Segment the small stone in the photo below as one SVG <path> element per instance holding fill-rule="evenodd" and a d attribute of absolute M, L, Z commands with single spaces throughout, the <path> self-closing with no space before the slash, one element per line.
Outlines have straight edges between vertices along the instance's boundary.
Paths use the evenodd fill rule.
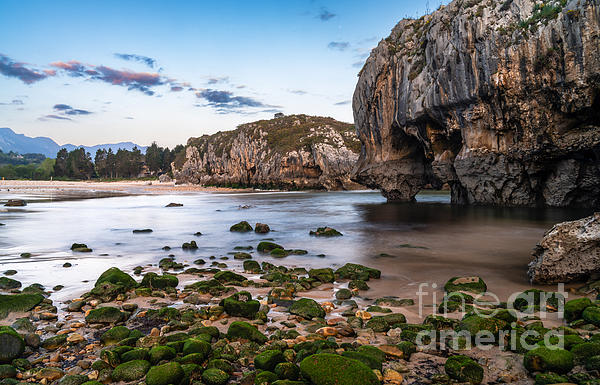
<path fill-rule="evenodd" d="M 336 336 L 338 333 L 337 329 L 332 327 L 323 327 L 317 330 L 316 329 L 316 333 L 325 337 L 334 336 Z"/>
<path fill-rule="evenodd" d="M 396 384 L 398 385 L 402 383 L 403 381 L 403 376 L 399 373 L 396 371 L 392 369 L 385 369 L 383 374 L 383 378 L 384 382 L 392 384 Z"/>
<path fill-rule="evenodd" d="M 381 345 L 377 347 L 387 355 L 396 358 L 404 358 L 404 354 L 402 350 L 401 350 L 397 347 L 393 345 Z"/>
<path fill-rule="evenodd" d="M 67 337 L 67 342 L 72 343 L 79 343 L 85 341 L 85 338 L 79 334 L 75 333 L 73 333 Z"/>

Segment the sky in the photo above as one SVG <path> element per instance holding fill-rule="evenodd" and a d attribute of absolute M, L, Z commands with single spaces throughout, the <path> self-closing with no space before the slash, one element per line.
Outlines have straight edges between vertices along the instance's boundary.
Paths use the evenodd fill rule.
<path fill-rule="evenodd" d="M 172 147 L 186 142 L 188 138 L 233 129 L 239 124 L 272 117 L 275 112 L 330 116 L 342 121 L 353 122 L 351 100 L 359 71 L 372 48 L 388 35 L 395 24 L 404 17 L 419 17 L 429 8 L 438 6 L 424 1 L 380 0 L 375 3 L 354 0 L 324 1 L 311 0 L 263 1 L 50 1 L 2 0 L 0 4 L 0 126 L 31 136 L 47 136 L 62 144 L 90 145 L 130 141 L 143 145 L 156 141 L 159 145 Z"/>

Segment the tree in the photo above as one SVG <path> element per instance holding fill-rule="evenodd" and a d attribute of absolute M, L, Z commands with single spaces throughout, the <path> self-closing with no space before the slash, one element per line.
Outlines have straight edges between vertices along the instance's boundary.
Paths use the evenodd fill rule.
<path fill-rule="evenodd" d="M 162 160 L 164 152 L 164 149 L 158 146 L 156 142 L 154 142 L 146 149 L 145 159 L 145 163 L 149 170 L 153 173 L 157 173 L 163 169 L 163 165 Z"/>
<path fill-rule="evenodd" d="M 104 177 L 104 178 L 108 176 L 107 150 L 103 149 L 98 149 L 95 156 L 94 160 L 94 164 L 96 172 L 96 174 L 100 177 Z"/>
<path fill-rule="evenodd" d="M 67 161 L 67 168 L 68 172 L 67 176 L 77 179 L 90 179 L 94 174 L 94 165 L 92 162 L 90 154 L 86 152 L 84 148 L 82 147 L 72 151 L 68 154 Z"/>
<path fill-rule="evenodd" d="M 56 158 L 56 161 L 54 167 L 54 175 L 57 177 L 64 177 L 68 176 L 67 160 L 68 156 L 68 151 L 64 148 L 63 148 L 58 151 Z"/>

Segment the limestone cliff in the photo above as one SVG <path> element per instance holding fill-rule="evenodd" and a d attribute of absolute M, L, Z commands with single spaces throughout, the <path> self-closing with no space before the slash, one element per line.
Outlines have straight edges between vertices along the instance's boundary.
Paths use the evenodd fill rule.
<path fill-rule="evenodd" d="M 354 179 L 370 187 L 381 188 L 384 195 L 390 200 L 411 200 L 424 185 L 450 184 L 453 202 L 533 206 L 538 205 L 596 207 L 600 205 L 600 6 L 598 0 L 481 0 L 457 0 L 418 20 L 400 20 L 389 36 L 374 49 L 360 73 L 353 100 L 355 122 L 364 150 L 359 160 Z"/>
<path fill-rule="evenodd" d="M 276 188 L 299 189 L 324 189 L 333 190 L 357 188 L 359 185 L 351 181 L 349 175 L 357 160 L 360 144 L 352 124 L 343 123 L 330 118 L 301 115 L 291 115 L 268 120 L 264 120 L 241 125 L 235 130 L 189 139 L 186 147 L 185 156 L 175 161 L 173 165 L 174 175 L 178 183 L 197 183 L 207 185 L 229 186 L 231 185 Z"/>

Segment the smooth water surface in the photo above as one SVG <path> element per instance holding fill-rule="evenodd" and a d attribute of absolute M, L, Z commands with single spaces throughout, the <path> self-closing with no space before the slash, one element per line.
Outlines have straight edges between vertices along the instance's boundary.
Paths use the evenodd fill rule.
<path fill-rule="evenodd" d="M 236 246 L 255 246 L 263 239 L 272 239 L 286 248 L 309 250 L 307 255 L 275 259 L 253 251 L 254 259 L 292 266 L 315 267 L 337 267 L 350 261 L 382 269 L 383 280 L 370 282 L 370 295 L 408 295 L 415 292 L 417 284 L 422 282 L 442 284 L 453 275 L 481 275 L 493 292 L 504 293 L 528 287 L 526 271 L 532 249 L 545 231 L 558 222 L 589 215 L 584 211 L 549 209 L 528 209 L 452 206 L 446 193 L 426 193 L 418 196 L 418 203 L 406 204 L 387 203 L 379 192 L 293 192 L 203 193 L 168 195 L 144 195 L 74 200 L 52 200 L 21 196 L 34 201 L 23 208 L 3 208 L 0 217 L 0 255 L 1 271 L 15 269 L 19 273 L 13 277 L 27 284 L 38 282 L 49 288 L 59 284 L 66 287 L 52 296 L 57 299 L 72 297 L 89 289 L 101 272 L 114 265 L 128 271 L 138 265 L 157 264 L 160 259 L 172 253 L 178 261 L 193 265 L 194 259 L 203 258 L 210 264 L 209 256 L 230 257 L 225 263 L 238 270 L 242 262 L 234 260 L 230 254 Z M 244 219 L 253 225 L 257 222 L 267 223 L 273 231 L 267 235 L 231 233 L 228 227 Z M 317 238 L 309 235 L 309 230 L 326 224 L 345 234 L 337 238 Z M 68 250 L 73 242 L 85 243 L 93 249 L 93 253 L 75 253 Z M 196 240 L 200 249 L 190 252 L 182 250 L 181 243 Z M 133 234 L 133 229 L 152 228 L 152 234 Z M 165 208 L 169 202 L 184 203 L 183 207 Z M 23 252 L 33 253 L 30 258 L 20 258 Z M 61 266 L 67 261 L 73 264 L 69 269 Z M 0 199 L 14 198 L 3 193 Z M 171 251 L 163 251 L 163 246 L 171 246 Z M 193 236 L 198 230 L 203 236 Z"/>

